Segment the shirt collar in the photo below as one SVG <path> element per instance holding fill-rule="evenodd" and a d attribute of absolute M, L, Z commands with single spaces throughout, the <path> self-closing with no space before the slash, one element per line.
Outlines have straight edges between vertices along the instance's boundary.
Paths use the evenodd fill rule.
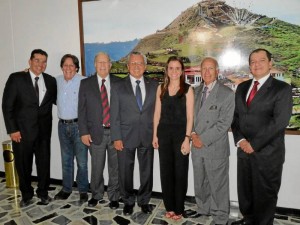
<path fill-rule="evenodd" d="M 137 80 L 140 80 L 142 84 L 143 82 L 144 84 L 144 76 L 143 76 L 139 79 L 137 79 L 131 75 L 129 75 L 130 77 L 131 83 L 136 83 Z"/>
<path fill-rule="evenodd" d="M 34 78 L 37 77 L 42 78 L 42 74 L 36 75 L 29 69 L 29 72 L 32 80 L 36 79 Z"/>
<path fill-rule="evenodd" d="M 214 81 L 211 83 L 207 85 L 206 86 L 204 82 L 203 89 L 206 87 L 209 89 L 206 89 L 210 92 L 213 88 L 215 85 L 217 81 L 216 79 L 215 81 Z"/>
<path fill-rule="evenodd" d="M 260 82 L 259 83 L 259 86 L 262 86 L 267 80 L 270 76 L 270 74 L 267 75 L 263 77 L 258 80 L 254 78 L 253 79 L 252 84 L 256 81 Z"/>
<path fill-rule="evenodd" d="M 105 77 L 103 78 L 99 75 L 97 73 L 97 76 L 99 84 L 103 83 L 102 82 L 102 79 L 106 79 L 105 80 L 106 85 L 108 83 L 110 83 L 110 78 L 109 74 Z"/>

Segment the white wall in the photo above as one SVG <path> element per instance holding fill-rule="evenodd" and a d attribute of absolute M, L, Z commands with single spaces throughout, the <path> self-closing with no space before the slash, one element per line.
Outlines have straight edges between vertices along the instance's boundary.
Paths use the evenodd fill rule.
<path fill-rule="evenodd" d="M 77 0 L 19 0 L 0 0 L 0 27 L 1 31 L 0 40 L 0 65 L 1 71 L 0 92 L 1 104 L 5 83 L 10 73 L 17 71 L 23 70 L 28 67 L 28 61 L 32 50 L 36 48 L 40 48 L 44 50 L 48 53 L 48 63 L 46 72 L 54 76 L 61 74 L 60 66 L 60 60 L 63 55 L 67 53 L 72 53 L 80 58 L 79 22 Z M 60 151 L 57 130 L 57 121 L 56 106 L 53 107 L 53 129 L 52 136 L 51 177 L 61 179 L 61 170 Z M 0 116 L 0 141 L 9 140 L 4 123 L 3 116 Z M 0 171 L 4 171 L 3 160 L 1 156 L 0 165 Z"/>
<path fill-rule="evenodd" d="M 1 70 L 0 93 L 0 100 L 2 104 L 2 96 L 5 83 L 10 73 L 22 70 L 28 66 L 28 61 L 31 51 L 35 48 L 41 48 L 47 51 L 49 55 L 48 62 L 48 66 L 46 72 L 55 76 L 61 74 L 59 65 L 61 57 L 66 53 L 71 53 L 76 55 L 80 58 L 80 51 L 79 30 L 77 0 L 28 0 L 24 1 L 20 0 L 0 0 L 0 27 L 1 31 L 0 42 L 0 65 Z M 300 209 L 300 153 L 299 148 L 300 144 L 300 140 L 299 136 L 286 135 L 286 145 L 287 149 L 282 182 L 282 186 L 279 195 L 278 206 L 283 207 Z M 53 110 L 52 154 L 51 159 L 51 178 L 61 179 L 61 165 L 60 152 L 57 131 L 57 125 L 56 106 Z M 232 135 L 230 134 L 231 153 L 230 160 L 230 190 L 231 200 L 237 201 L 236 172 L 236 148 L 234 147 Z M 155 152 L 154 173 L 154 184 L 153 191 L 161 192 L 159 171 L 158 154 L 159 153 Z M 0 142 L 8 139 L 5 128 L 3 117 L 0 115 Z M 193 176 L 192 163 L 190 160 L 189 181 L 188 195 L 193 197 Z M 136 165 L 135 176 L 135 188 L 139 186 L 138 165 Z M 1 156 L 0 163 L 0 171 L 4 171 L 3 160 Z"/>

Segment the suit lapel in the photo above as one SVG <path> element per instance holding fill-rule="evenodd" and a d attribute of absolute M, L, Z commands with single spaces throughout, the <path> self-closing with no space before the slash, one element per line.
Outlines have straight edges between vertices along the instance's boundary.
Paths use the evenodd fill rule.
<path fill-rule="evenodd" d="M 268 90 L 272 83 L 273 79 L 274 78 L 270 76 L 262 86 L 257 92 L 254 97 L 249 107 L 251 108 L 255 107 L 256 103 L 258 103 L 265 95 L 266 93 L 267 95 Z"/>
<path fill-rule="evenodd" d="M 252 83 L 252 80 L 247 80 L 249 81 L 245 81 L 247 82 L 242 90 L 241 96 L 242 98 L 242 102 L 244 107 L 248 108 L 247 104 L 246 103 L 247 99 L 246 101 L 247 94 Z"/>
<path fill-rule="evenodd" d="M 98 99 L 101 104 L 101 99 L 100 86 L 99 86 L 97 74 L 96 74 L 92 76 L 90 80 L 90 84 L 92 91 L 95 95 L 96 99 Z"/>
<path fill-rule="evenodd" d="M 34 99 L 34 102 L 35 100 L 38 105 L 38 98 L 37 98 L 33 84 L 30 73 L 28 71 L 25 75 L 25 78 L 26 84 L 29 88 L 31 96 L 32 94 L 32 99 Z"/>
<path fill-rule="evenodd" d="M 144 110 L 145 107 L 146 109 L 148 102 L 149 104 L 150 93 L 149 95 L 150 91 L 150 81 L 146 78 L 144 76 L 145 91 L 145 99 L 142 110 Z"/>
<path fill-rule="evenodd" d="M 197 90 L 195 93 L 195 100 L 196 98 L 195 105 L 195 111 L 196 109 L 195 115 L 197 115 L 196 118 L 199 118 L 199 114 L 201 106 L 202 93 L 203 87 L 203 83 L 201 83 L 199 87 L 200 88 L 195 89 Z"/>
<path fill-rule="evenodd" d="M 132 103 L 134 108 L 136 108 L 137 111 L 140 111 L 137 103 L 135 95 L 133 89 L 130 78 L 130 75 L 129 75 L 125 78 L 123 79 L 126 79 L 125 86 L 126 90 L 130 97 L 130 103 Z"/>
<path fill-rule="evenodd" d="M 201 107 L 201 103 L 203 92 L 203 88 L 204 84 L 201 84 L 199 90 L 198 96 L 199 96 L 197 101 L 197 105 L 196 105 L 199 110 L 198 111 L 198 112 L 207 109 L 207 105 L 211 104 L 213 103 L 215 98 L 216 98 L 216 94 L 219 87 L 219 85 L 218 81 L 217 81 L 213 88 L 210 92 L 205 101 L 203 107 Z"/>
<path fill-rule="evenodd" d="M 218 81 L 217 81 L 210 92 L 206 99 L 204 103 L 204 107 L 203 108 L 207 110 L 210 108 L 206 107 L 212 104 L 214 104 L 216 98 L 216 94 L 218 90 L 219 86 L 219 85 Z"/>

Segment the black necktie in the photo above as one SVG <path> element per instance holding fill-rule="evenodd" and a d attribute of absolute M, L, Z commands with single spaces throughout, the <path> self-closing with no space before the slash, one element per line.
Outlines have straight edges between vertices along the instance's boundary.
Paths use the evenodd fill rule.
<path fill-rule="evenodd" d="M 140 110 L 141 112 L 142 110 L 142 95 L 141 90 L 139 85 L 141 81 L 140 80 L 136 80 L 137 85 L 136 86 L 136 98 L 138 106 Z"/>
<path fill-rule="evenodd" d="M 39 101 L 39 88 L 38 83 L 39 77 L 35 77 L 34 80 L 35 78 L 35 83 L 34 87 L 35 89 L 36 95 Z"/>
<path fill-rule="evenodd" d="M 205 86 L 202 92 L 202 97 L 200 106 L 201 108 L 204 103 L 206 99 L 207 92 L 208 88 L 209 87 Z"/>

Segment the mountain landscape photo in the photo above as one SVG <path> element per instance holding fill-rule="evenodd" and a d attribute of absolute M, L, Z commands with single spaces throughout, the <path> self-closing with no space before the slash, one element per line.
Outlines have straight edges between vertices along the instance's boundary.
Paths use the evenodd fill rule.
<path fill-rule="evenodd" d="M 293 115 L 289 128 L 297 130 L 300 126 L 300 52 L 300 26 L 285 22 L 274 17 L 258 14 L 248 9 L 233 7 L 220 0 L 206 0 L 197 3 L 183 11 L 172 22 L 161 29 L 135 42 L 128 48 L 120 54 L 113 64 L 112 72 L 118 75 L 123 76 L 127 74 L 126 61 L 127 54 L 131 51 L 139 51 L 145 54 L 148 59 L 147 74 L 157 79 L 161 79 L 166 61 L 170 56 L 175 55 L 182 57 L 185 63 L 186 69 L 187 82 L 194 84 L 194 76 L 200 76 L 199 66 L 200 60 L 206 56 L 216 57 L 220 64 L 220 72 L 219 79 L 226 85 L 235 90 L 237 85 L 243 81 L 252 78 L 248 66 L 248 56 L 251 51 L 257 48 L 265 48 L 272 52 L 274 61 L 271 73 L 275 78 L 282 80 L 292 85 L 293 89 L 294 101 Z M 115 52 L 122 51 L 122 47 L 117 47 Z"/>

